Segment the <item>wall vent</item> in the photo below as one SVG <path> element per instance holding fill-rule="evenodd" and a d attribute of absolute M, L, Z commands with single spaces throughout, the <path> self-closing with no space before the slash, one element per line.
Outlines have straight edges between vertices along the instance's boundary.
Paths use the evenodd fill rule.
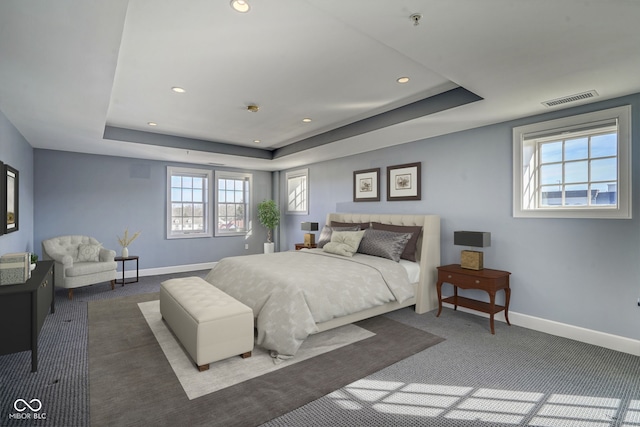
<path fill-rule="evenodd" d="M 542 104 L 548 107 L 551 107 L 559 105 L 578 101 L 591 98 L 599 96 L 595 90 L 590 91 L 581 93 L 551 100 L 542 102 Z"/>

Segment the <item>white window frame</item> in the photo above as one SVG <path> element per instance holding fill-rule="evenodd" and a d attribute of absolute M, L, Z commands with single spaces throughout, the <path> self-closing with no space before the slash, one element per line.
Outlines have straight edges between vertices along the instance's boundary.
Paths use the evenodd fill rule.
<path fill-rule="evenodd" d="M 166 233 L 167 239 L 176 239 L 193 238 L 212 237 L 212 222 L 213 218 L 212 211 L 210 204 L 212 199 L 211 196 L 212 170 L 167 166 L 167 186 L 166 219 Z M 171 183 L 172 177 L 177 175 L 199 177 L 205 178 L 204 202 L 203 200 L 204 210 L 204 224 L 203 231 L 176 231 L 172 230 L 172 206 Z"/>
<path fill-rule="evenodd" d="M 286 214 L 299 215 L 308 215 L 309 211 L 309 177 L 308 168 L 292 171 L 286 173 L 286 189 L 285 198 Z M 302 193 L 303 202 L 291 208 L 289 202 L 292 193 Z M 296 185 L 297 180 L 302 177 L 304 177 L 304 188 L 300 191 L 299 186 Z"/>
<path fill-rule="evenodd" d="M 593 218 L 616 219 L 632 219 L 631 186 L 631 105 L 619 107 L 548 121 L 513 128 L 513 217 L 518 218 Z M 535 159 L 537 155 L 537 146 L 536 137 L 543 137 L 595 127 L 607 123 L 617 123 L 618 132 L 617 141 L 617 206 L 602 206 L 598 205 L 574 207 L 558 206 L 538 206 L 538 184 L 533 190 L 533 194 L 528 193 L 527 185 L 537 178 L 524 178 L 533 176 L 536 172 Z"/>
<path fill-rule="evenodd" d="M 245 236 L 251 232 L 251 211 L 253 194 L 252 173 L 243 173 L 215 170 L 215 203 L 214 212 L 215 236 L 217 237 L 234 236 Z M 225 229 L 220 229 L 218 220 L 219 216 L 219 205 L 218 201 L 219 189 L 219 183 L 220 179 L 225 179 L 242 180 L 247 182 L 249 187 L 245 202 L 245 220 L 246 228 L 240 231 Z"/>

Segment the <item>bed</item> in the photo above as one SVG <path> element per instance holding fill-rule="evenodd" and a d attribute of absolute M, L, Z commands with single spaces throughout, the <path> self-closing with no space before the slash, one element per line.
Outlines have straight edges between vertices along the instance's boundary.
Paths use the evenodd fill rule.
<path fill-rule="evenodd" d="M 416 244 L 415 262 L 397 262 L 368 255 L 355 254 L 352 258 L 327 253 L 321 249 L 314 249 L 224 258 L 210 271 L 205 280 L 253 309 L 258 333 L 256 344 L 272 351 L 274 357 L 282 359 L 292 357 L 307 336 L 402 308 L 414 306 L 416 313 L 421 314 L 437 307 L 436 283 L 438 266 L 440 262 L 440 217 L 435 215 L 363 214 L 329 213 L 326 219 L 326 226 L 336 223 L 348 224 L 375 223 L 400 226 L 423 227 Z M 402 263 L 409 265 L 418 279 L 414 282 L 409 281 L 406 268 Z"/>

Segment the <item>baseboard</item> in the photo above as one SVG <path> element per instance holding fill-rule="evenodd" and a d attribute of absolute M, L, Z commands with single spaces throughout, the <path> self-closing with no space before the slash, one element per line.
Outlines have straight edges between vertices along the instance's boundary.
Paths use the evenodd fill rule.
<path fill-rule="evenodd" d="M 514 325 L 586 343 L 591 344 L 637 356 L 640 356 L 640 340 L 636 340 L 567 324 L 510 311 L 509 316 L 510 323 Z M 488 318 L 488 314 L 469 309 L 460 306 L 457 310 Z M 494 320 L 506 323 L 503 311 L 494 316 Z M 443 306 L 453 308 L 450 304 L 444 303 Z"/>
<path fill-rule="evenodd" d="M 214 267 L 218 262 L 209 262 L 207 263 L 203 263 L 184 265 L 180 265 L 163 267 L 144 269 L 139 269 L 139 277 L 167 274 L 187 272 L 191 271 L 208 270 Z M 135 265 L 133 270 L 131 270 L 132 263 L 126 263 L 125 278 L 135 278 L 136 276 Z M 122 271 L 120 270 L 117 274 L 118 279 L 122 279 Z"/>

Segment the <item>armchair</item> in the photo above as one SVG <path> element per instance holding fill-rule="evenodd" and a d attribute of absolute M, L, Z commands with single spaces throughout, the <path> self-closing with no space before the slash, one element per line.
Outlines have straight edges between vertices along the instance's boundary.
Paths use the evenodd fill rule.
<path fill-rule="evenodd" d="M 73 288 L 110 281 L 112 290 L 115 284 L 117 264 L 114 259 L 115 251 L 102 248 L 101 244 L 93 237 L 78 235 L 70 235 L 56 237 L 42 241 L 42 252 L 44 260 L 54 260 L 55 286 L 69 289 L 68 295 L 69 299 L 73 299 Z"/>

